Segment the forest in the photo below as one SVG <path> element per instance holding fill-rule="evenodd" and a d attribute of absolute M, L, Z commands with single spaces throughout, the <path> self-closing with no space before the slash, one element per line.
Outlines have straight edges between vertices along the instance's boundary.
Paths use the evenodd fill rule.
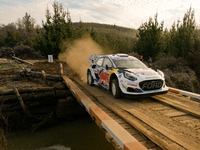
<path fill-rule="evenodd" d="M 153 17 L 149 17 L 148 21 L 142 23 L 138 29 L 134 29 L 122 27 L 115 25 L 111 25 L 95 23 L 85 23 L 81 21 L 72 23 L 69 10 L 65 11 L 62 5 L 55 1 L 52 5 L 54 11 L 52 14 L 47 7 L 46 12 L 46 20 L 42 20 L 42 27 L 35 24 L 35 19 L 31 17 L 31 14 L 25 13 L 24 17 L 17 19 L 16 23 L 10 23 L 6 25 L 0 23 L 0 57 L 3 57 L 2 53 L 6 51 L 23 49 L 25 47 L 46 57 L 48 54 L 52 54 L 56 59 L 60 53 L 62 53 L 69 48 L 63 43 L 72 43 L 76 40 L 85 37 L 90 37 L 104 49 L 104 53 L 126 53 L 143 55 L 144 61 L 151 57 L 154 63 L 154 67 L 164 70 L 169 84 L 172 87 L 175 83 L 173 78 L 176 73 L 179 77 L 186 73 L 187 75 L 186 79 L 175 81 L 178 82 L 178 86 L 174 85 L 175 86 L 181 89 L 199 93 L 200 86 L 199 82 L 200 78 L 200 31 L 195 20 L 194 10 L 190 8 L 187 10 L 182 20 L 174 21 L 170 29 L 164 28 L 164 21 L 160 22 L 157 19 L 159 14 L 157 14 Z M 182 85 L 186 82 L 192 83 L 189 86 Z"/>

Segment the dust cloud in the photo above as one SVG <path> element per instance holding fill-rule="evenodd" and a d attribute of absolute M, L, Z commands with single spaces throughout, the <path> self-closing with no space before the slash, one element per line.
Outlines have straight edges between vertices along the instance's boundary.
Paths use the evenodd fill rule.
<path fill-rule="evenodd" d="M 90 65 L 90 63 L 88 61 L 88 57 L 93 54 L 103 54 L 103 51 L 101 47 L 90 38 L 86 38 L 75 41 L 69 48 L 64 52 L 65 53 L 59 54 L 58 59 L 61 61 L 65 62 L 80 76 L 82 81 L 87 82 L 87 69 Z"/>

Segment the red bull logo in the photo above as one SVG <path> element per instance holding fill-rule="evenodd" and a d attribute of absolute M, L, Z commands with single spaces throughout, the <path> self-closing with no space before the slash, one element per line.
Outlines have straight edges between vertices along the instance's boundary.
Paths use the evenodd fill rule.
<path fill-rule="evenodd" d="M 109 83 L 109 71 L 107 70 L 106 69 L 101 72 L 100 73 L 100 69 L 98 69 L 98 75 L 100 79 L 99 79 L 98 83 L 101 84 L 108 85 Z"/>

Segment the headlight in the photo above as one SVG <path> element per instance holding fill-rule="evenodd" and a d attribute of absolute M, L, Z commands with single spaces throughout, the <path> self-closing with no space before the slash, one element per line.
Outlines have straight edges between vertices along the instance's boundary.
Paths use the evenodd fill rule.
<path fill-rule="evenodd" d="M 158 74 L 159 73 L 162 78 L 164 78 L 164 73 L 161 71 L 157 69 Z"/>
<path fill-rule="evenodd" d="M 129 79 L 130 80 L 137 80 L 137 78 L 133 73 L 127 72 L 123 72 L 125 78 Z"/>

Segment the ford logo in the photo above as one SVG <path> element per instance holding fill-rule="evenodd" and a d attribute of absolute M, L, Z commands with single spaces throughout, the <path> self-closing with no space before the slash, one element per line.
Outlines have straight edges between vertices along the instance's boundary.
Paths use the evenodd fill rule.
<path fill-rule="evenodd" d="M 144 83 L 140 84 L 141 89 L 145 91 L 159 89 L 162 87 L 163 83 L 162 81 L 145 81 L 147 82 L 142 82 Z"/>

